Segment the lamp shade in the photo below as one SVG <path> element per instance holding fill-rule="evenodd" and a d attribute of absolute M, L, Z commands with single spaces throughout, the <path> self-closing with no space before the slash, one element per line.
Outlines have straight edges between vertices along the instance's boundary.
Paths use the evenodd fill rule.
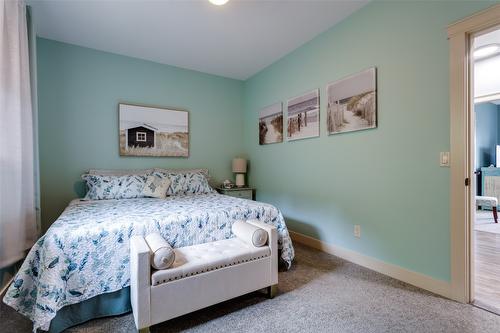
<path fill-rule="evenodd" d="M 247 169 L 247 163 L 246 159 L 240 158 L 234 158 L 232 162 L 232 171 L 235 173 L 246 173 Z"/>

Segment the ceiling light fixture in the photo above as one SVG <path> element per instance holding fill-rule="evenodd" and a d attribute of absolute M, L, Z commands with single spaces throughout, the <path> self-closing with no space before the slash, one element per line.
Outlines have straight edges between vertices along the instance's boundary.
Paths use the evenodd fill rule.
<path fill-rule="evenodd" d="M 209 2 L 215 5 L 220 6 L 221 6 L 227 3 L 230 0 L 209 0 Z"/>
<path fill-rule="evenodd" d="M 475 61 L 476 60 L 478 60 L 486 58 L 494 55 L 500 53 L 500 44 L 488 44 L 475 49 L 474 54 Z"/>

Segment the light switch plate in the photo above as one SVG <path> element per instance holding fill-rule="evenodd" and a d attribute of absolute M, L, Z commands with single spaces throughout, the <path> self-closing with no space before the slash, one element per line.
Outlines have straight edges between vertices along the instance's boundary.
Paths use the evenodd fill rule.
<path fill-rule="evenodd" d="M 443 167 L 449 167 L 450 165 L 450 152 L 440 152 L 440 166 Z"/>
<path fill-rule="evenodd" d="M 354 225 L 354 236 L 358 238 L 362 237 L 361 236 L 361 229 L 360 225 Z"/>

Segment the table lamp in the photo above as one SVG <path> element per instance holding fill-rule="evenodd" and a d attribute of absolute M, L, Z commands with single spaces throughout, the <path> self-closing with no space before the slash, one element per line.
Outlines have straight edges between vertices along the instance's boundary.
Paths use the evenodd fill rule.
<path fill-rule="evenodd" d="M 247 170 L 247 163 L 246 159 L 242 158 L 234 158 L 232 162 L 232 171 L 237 174 L 236 175 L 236 182 L 235 182 L 237 187 L 241 187 L 245 186 L 245 174 Z"/>

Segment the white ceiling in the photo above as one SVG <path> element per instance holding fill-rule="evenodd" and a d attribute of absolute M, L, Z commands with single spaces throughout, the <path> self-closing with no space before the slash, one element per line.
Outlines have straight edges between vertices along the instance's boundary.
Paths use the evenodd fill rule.
<path fill-rule="evenodd" d="M 490 103 L 500 104 L 498 100 L 491 100 L 497 98 L 500 93 L 500 74 L 500 54 L 481 59 L 475 61 L 474 68 L 474 95 L 476 98 L 481 97 L 482 100 L 490 100 Z M 474 39 L 474 47 L 476 48 L 490 44 L 500 44 L 500 29 L 498 29 L 479 36 Z"/>
<path fill-rule="evenodd" d="M 214 6 L 206 0 L 185 0 L 181 1 L 157 0 L 26 0 L 33 8 L 37 34 L 42 37 L 115 53 L 236 79 L 246 79 L 345 18 L 366 4 L 368 0 L 355 1 L 319 0 L 290 1 L 278 0 L 271 1 L 231 0 L 225 6 Z"/>
<path fill-rule="evenodd" d="M 500 44 L 500 29 L 497 29 L 492 31 L 485 34 L 483 34 L 479 36 L 474 39 L 474 48 L 478 48 L 485 45 L 492 44 Z"/>

